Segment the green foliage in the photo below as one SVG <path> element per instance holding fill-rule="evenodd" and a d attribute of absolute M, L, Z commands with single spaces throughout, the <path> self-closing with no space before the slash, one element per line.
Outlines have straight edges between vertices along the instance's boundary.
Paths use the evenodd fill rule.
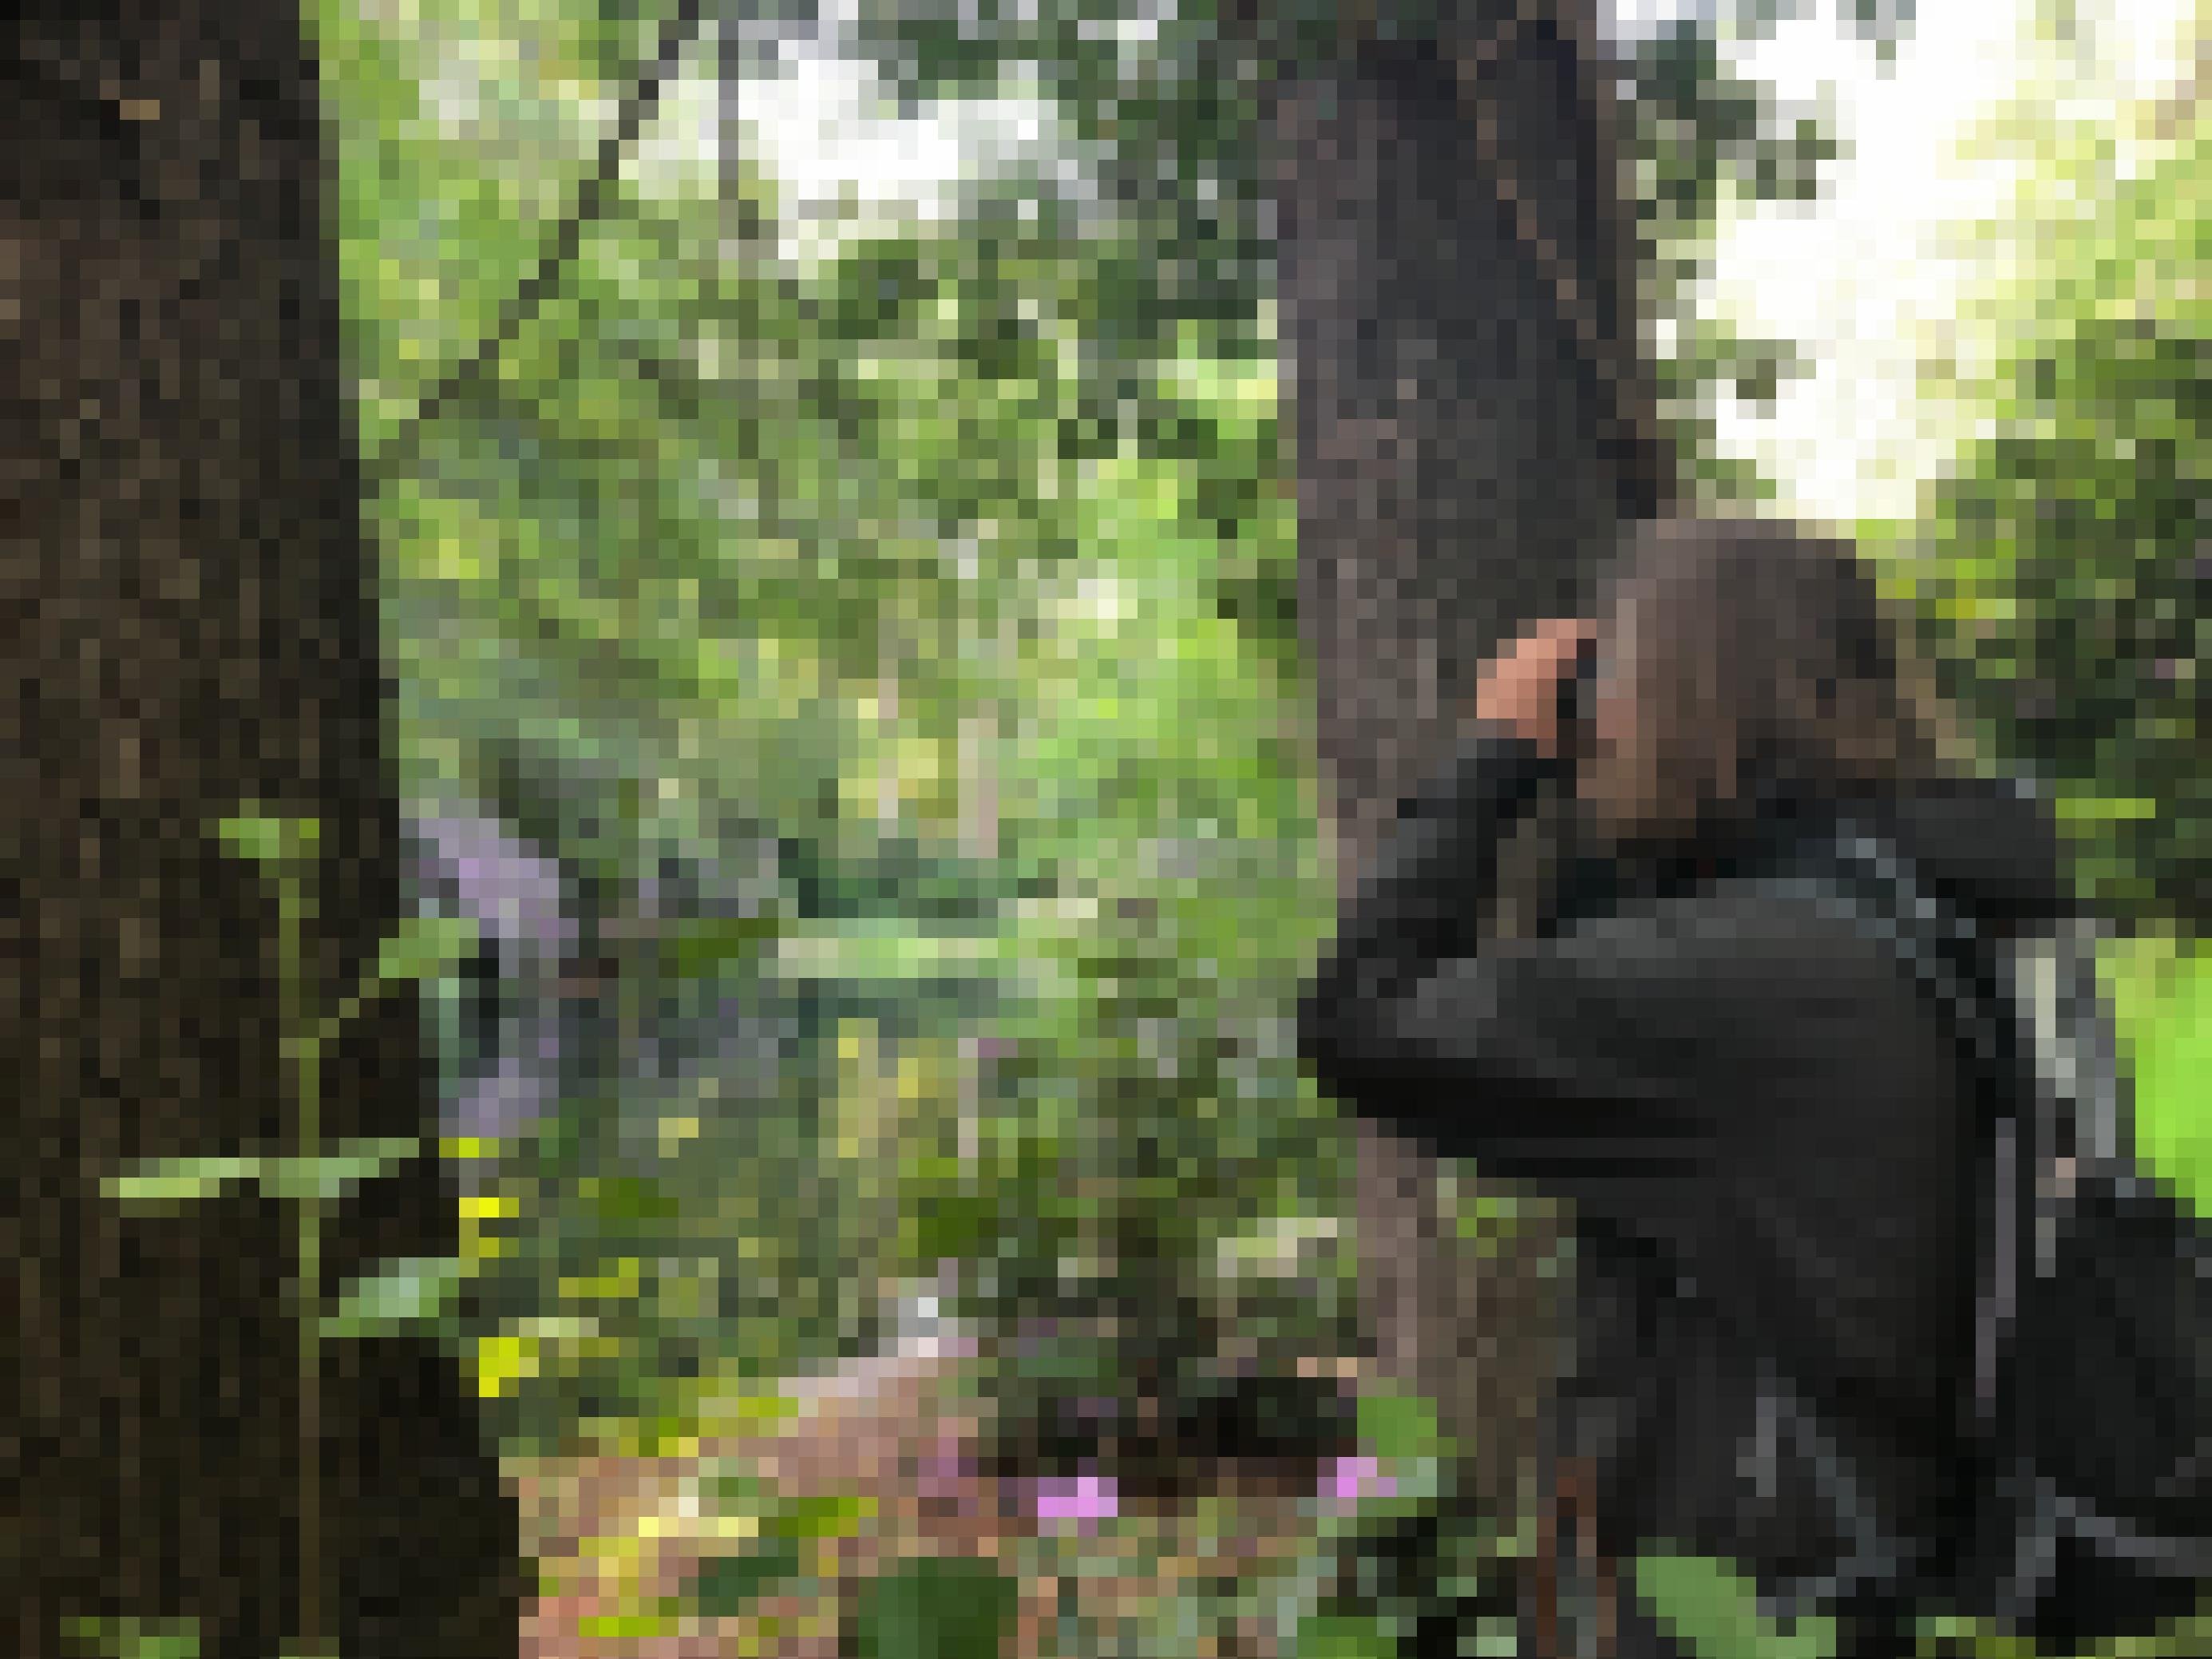
<path fill-rule="evenodd" d="M 422 1137 L 381 1138 L 323 1146 L 319 1129 L 322 1048 L 374 997 L 402 985 L 417 983 L 460 955 L 467 944 L 451 923 L 404 927 L 384 945 L 355 989 L 332 1013 L 320 1014 L 304 973 L 310 863 L 321 843 L 320 823 L 312 818 L 271 817 L 249 810 L 212 824 L 213 836 L 233 854 L 259 865 L 276 898 L 280 1054 L 289 1076 L 296 1152 L 289 1155 L 212 1154 L 145 1160 L 100 1182 L 103 1197 L 139 1214 L 172 1214 L 241 1186 L 293 1206 L 296 1271 L 289 1282 L 300 1342 L 301 1443 L 298 1519 L 302 1541 L 304 1649 L 294 1650 L 297 1659 L 328 1659 L 313 1650 L 322 1623 L 319 1583 L 331 1565 L 321 1553 L 321 1461 L 319 1452 L 320 1344 L 328 1338 L 367 1336 L 439 1324 L 449 1291 L 431 1294 L 431 1283 L 456 1284 L 469 1269 L 459 1260 L 392 1264 L 349 1289 L 333 1316 L 326 1307 L 320 1260 L 321 1231 L 329 1210 L 360 1186 L 423 1155 Z M 197 1655 L 198 1635 L 130 1620 L 91 1627 L 89 1637 L 126 1658 Z"/>
<path fill-rule="evenodd" d="M 1378 1387 L 1372 1404 L 1362 1399 L 1359 1443 L 1364 1468 L 1348 1480 L 1343 1473 L 1319 1502 L 1313 1543 L 1284 1580 L 1266 1592 L 1289 1655 L 1410 1652 L 1409 1637 L 1419 1627 L 1447 1621 L 1467 1651 L 1509 1656 L 1516 1650 L 1511 1575 L 1533 1540 L 1524 1523 L 1482 1515 L 1460 1494 L 1455 1481 L 1464 1468 L 1437 1433 L 1432 1403 Z"/>
<path fill-rule="evenodd" d="M 1447 1443 L 1439 1433 L 1434 1403 L 1421 1396 L 1378 1388 L 1364 1394 L 1358 1404 L 1361 1444 L 1376 1456 L 1395 1459 L 1440 1456 Z"/>
<path fill-rule="evenodd" d="M 857 1659 L 984 1659 L 1003 1653 L 1012 1631 L 1018 1599 L 1016 1583 L 986 1562 L 962 1559 L 923 1557 L 887 1570 L 867 1585 L 856 1620 Z"/>
<path fill-rule="evenodd" d="M 1397 1659 L 1401 1650 L 1395 1634 L 1376 1618 L 1350 1615 L 1316 1615 L 1299 1626 L 1295 1650 L 1296 1659 Z"/>
<path fill-rule="evenodd" d="M 485 1275 L 492 1328 L 563 1314 L 580 1285 L 629 1284 L 630 1296 L 592 1298 L 592 1334 L 552 1358 L 539 1422 L 550 1429 L 589 1399 L 627 1409 L 659 1366 L 775 1365 L 849 1348 L 884 1274 L 925 1270 L 948 1249 L 979 1264 L 975 1286 L 1058 1285 L 1069 1248 L 1102 1267 L 1146 1259 L 1156 1288 L 1211 1257 L 1213 1236 L 1242 1218 L 1236 1169 L 1310 1188 L 1327 1156 L 1300 1133 L 1325 1121 L 1295 1076 L 1275 994 L 1318 920 L 1319 873 L 1305 836 L 1299 754 L 1276 729 L 1292 647 L 1291 509 L 1276 481 L 1271 344 L 1250 294 L 1231 307 L 1162 309 L 1153 242 L 987 192 L 942 228 L 890 214 L 820 265 L 778 261 L 773 194 L 744 155 L 725 155 L 720 206 L 637 176 L 614 192 L 557 289 L 516 334 L 495 380 L 436 416 L 416 469 L 389 477 L 379 503 L 395 644 L 474 637 L 401 678 L 403 735 L 413 777 L 538 819 L 536 837 L 602 893 L 610 924 L 662 853 L 726 857 L 739 830 L 774 843 L 776 877 L 757 911 L 624 933 L 623 1006 L 642 1011 L 742 999 L 806 1032 L 764 1073 L 658 1103 L 629 1077 L 576 1079 L 556 1123 L 492 1177 L 535 1218 Z M 425 131 L 389 135 L 380 199 L 357 198 L 347 257 L 386 285 L 515 264 L 465 255 L 474 222 L 443 213 L 435 246 L 415 246 L 419 193 L 450 197 L 469 144 L 437 155 Z M 903 1127 L 841 1158 L 835 1119 L 872 1122 L 883 1077 L 842 1067 L 826 1044 L 865 1022 Z M 577 1200 L 576 1182 L 618 1171 L 656 1172 L 672 1213 L 617 1222 Z M 1018 1054 L 963 1086 L 956 1033 L 989 1030 Z M 364 335 L 364 374 L 381 391 L 422 376 L 392 342 Z M 584 147 L 547 129 L 533 155 L 556 203 Z M 973 849 L 977 765 L 991 780 L 988 854 Z M 744 209 L 740 236 L 702 244 L 700 216 Z M 1121 942 L 1141 908 L 1159 918 L 1140 948 Z M 1146 1146 L 1150 1172 L 1116 1169 L 1127 1146 Z M 506 168 L 506 191 L 532 191 L 529 164 Z M 378 34 L 385 62 L 414 49 Z"/>
<path fill-rule="evenodd" d="M 414 916 L 403 919 L 397 931 L 382 943 L 364 991 L 423 982 L 452 968 L 476 948 L 477 935 L 474 925 L 453 917 Z"/>
<path fill-rule="evenodd" d="M 197 1620 L 112 1620 L 79 1619 L 70 1621 L 64 1635 L 91 1659 L 200 1659 L 204 1644 Z"/>
<path fill-rule="evenodd" d="M 2212 1092 L 2204 1080 L 2212 1075 L 2212 954 L 2200 943 L 2153 938 L 2133 942 L 2110 963 L 2112 994 L 2134 1081 L 2137 1146 L 2142 1154 L 2201 1215 L 2212 1216 Z"/>
<path fill-rule="evenodd" d="M 1834 1659 L 1838 1633 L 1832 1619 L 1805 1617 L 1787 1629 L 1759 1608 L 1755 1585 L 1724 1562 L 1686 1554 L 1652 1553 L 1638 1558 L 1633 1570 L 1635 1592 L 1672 1636 L 1686 1644 L 1698 1659 Z"/>
<path fill-rule="evenodd" d="M 2006 244 L 2022 249 L 2021 274 L 1990 301 L 2001 320 L 1994 368 L 1978 377 L 1956 371 L 1983 431 L 1933 490 L 1911 579 L 1945 688 L 1965 702 L 1990 750 L 2046 777 L 2061 798 L 2089 896 L 2125 916 L 2201 931 L 2212 916 L 2212 794 L 2202 762 L 2207 564 L 2207 306 L 2192 275 L 2209 252 L 2205 141 L 2191 129 L 2169 142 L 2137 146 L 2124 173 L 2109 131 L 2058 126 L 2038 137 L 2043 171 Z"/>
<path fill-rule="evenodd" d="M 1634 101 L 1632 152 L 1644 182 L 1638 192 L 1647 223 L 1663 234 L 1692 234 L 1710 228 L 1724 200 L 1735 194 L 1753 200 L 1809 201 L 1818 198 L 1820 169 L 1837 159 L 1837 146 L 1814 120 L 1801 119 L 1779 128 L 1767 89 L 1738 76 L 1730 65 L 1713 23 L 1688 17 L 1668 22 L 1637 46 L 1632 62 Z"/>
<path fill-rule="evenodd" d="M 1782 380 L 1808 373 L 1808 362 L 1788 343 L 1746 337 L 1728 318 L 1699 312 L 1694 301 L 1698 284 L 1709 274 L 1719 215 L 1729 203 L 1816 201 L 1838 149 L 1822 122 L 1809 116 L 1782 117 L 1766 87 L 1737 74 L 1724 47 L 1719 16 L 1670 21 L 1636 45 L 1628 63 L 1627 145 L 1638 181 L 1636 205 L 1644 265 L 1650 279 L 1650 305 L 1672 339 L 1656 362 L 1661 422 L 1673 441 L 1686 494 L 1695 502 L 1748 502 L 1771 499 L 1777 491 L 1752 463 L 1717 453 L 1714 399 L 1728 394 L 1755 405 L 1771 404 Z M 1739 5 L 1741 32 L 1755 34 L 1774 21 Z"/>
<path fill-rule="evenodd" d="M 757 1548 L 738 1555 L 714 1557 L 702 1564 L 692 1589 L 691 1602 L 697 1613 L 705 1617 L 725 1617 L 743 1613 L 761 1596 L 804 1576 L 799 1542 L 788 1537 L 766 1538 Z"/>
<path fill-rule="evenodd" d="M 147 1160 L 135 1166 L 136 1173 L 102 1181 L 103 1196 L 140 1212 L 173 1213 L 185 1203 L 214 1197 L 241 1184 L 283 1200 L 327 1204 L 350 1194 L 362 1182 L 388 1173 L 397 1165 L 422 1155 L 420 1138 L 383 1138 L 341 1144 L 334 1150 L 312 1157 L 215 1156 Z"/>
<path fill-rule="evenodd" d="M 246 811 L 220 821 L 216 826 L 216 836 L 234 855 L 258 863 L 290 867 L 311 857 L 319 843 L 319 823 L 311 818 L 274 817 Z"/>
<path fill-rule="evenodd" d="M 430 1257 L 389 1261 L 377 1272 L 353 1281 L 321 1321 L 321 1333 L 326 1338 L 365 1337 L 438 1326 L 449 1316 L 473 1272 L 471 1264 L 453 1257 Z"/>

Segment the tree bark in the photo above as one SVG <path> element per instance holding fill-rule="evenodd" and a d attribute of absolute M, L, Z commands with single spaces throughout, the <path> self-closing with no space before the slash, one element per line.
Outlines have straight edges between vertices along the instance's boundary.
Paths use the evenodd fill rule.
<path fill-rule="evenodd" d="M 297 1635 L 304 1579 L 320 1586 L 325 1637 L 351 1658 L 514 1654 L 520 1601 L 517 1522 L 456 1367 L 427 1341 L 342 1342 L 326 1348 L 319 1395 L 324 1548 L 303 1559 L 299 1329 L 287 1296 L 295 1268 L 288 1211 L 247 1192 L 150 1218 L 118 1213 L 98 1183 L 139 1158 L 291 1151 L 294 1109 L 278 1048 L 275 908 L 259 872 L 220 848 L 210 827 L 246 804 L 323 822 L 306 978 L 325 998 L 351 981 L 400 912 L 398 817 L 353 430 L 346 402 L 315 74 L 296 5 L 271 0 L 187 0 L 152 7 L 36 0 L 8 31 L 0 225 L 0 387 L 6 506 L 0 613 L 11 672 L 0 706 L 0 926 L 6 933 L 0 1062 L 16 1087 L 0 1228 L 11 1263 L 11 1352 L 0 1374 L 0 1570 L 13 1653 L 64 1653 L 64 1625 L 80 1617 L 198 1621 L 204 1654 L 266 1659 Z M 361 1023 L 325 1063 L 322 1136 L 434 1134 L 434 1098 L 410 998 L 396 996 Z M 453 1198 L 431 1158 L 365 1187 L 331 1218 L 321 1273 L 335 1285 L 386 1255 L 443 1253 L 455 1243 Z"/>
<path fill-rule="evenodd" d="M 1269 130 L 1284 375 L 1293 404 L 1299 520 L 1301 633 L 1316 678 L 1318 754 L 1340 884 L 1348 893 L 1399 799 L 1449 752 L 1481 659 L 1530 618 L 1581 609 L 1610 558 L 1622 520 L 1657 512 L 1669 485 L 1636 321 L 1633 218 L 1613 132 L 1612 88 L 1585 0 L 1557 0 L 1533 21 L 1466 5 L 1423 28 L 1364 15 L 1345 24 L 1342 52 L 1324 64 L 1290 66 L 1275 83 Z M 1558 1290 L 1545 1267 L 1558 1243 L 1557 1218 L 1528 1211 L 1487 1249 L 1457 1236 L 1433 1159 L 1393 1136 L 1363 1127 L 1358 1191 L 1363 1299 L 1385 1373 L 1427 1394 L 1468 1453 L 1475 1501 L 1500 1510 L 1526 1491 L 1539 1411 L 1557 1371 Z M 1505 884 L 1496 927 L 1515 927 L 1534 869 Z"/>

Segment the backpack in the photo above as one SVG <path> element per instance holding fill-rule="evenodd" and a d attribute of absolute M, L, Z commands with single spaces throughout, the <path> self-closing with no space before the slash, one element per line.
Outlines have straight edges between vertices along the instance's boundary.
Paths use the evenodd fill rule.
<path fill-rule="evenodd" d="M 1896 849 L 1849 826 L 1796 875 L 1893 941 L 1923 984 L 1951 1010 L 1984 1085 L 1978 1151 L 1984 1256 L 1976 1304 L 1975 1365 L 1960 1413 L 1979 1477 L 1974 1517 L 1937 1583 L 1915 1583 L 1905 1592 L 2033 1641 L 2076 1644 L 2148 1629 L 2193 1611 L 2212 1582 L 2212 1226 L 2136 1161 L 2130 1085 L 2094 970 L 2099 930 L 2076 922 L 2019 941 L 1984 938 L 1966 915 L 1921 890 Z"/>

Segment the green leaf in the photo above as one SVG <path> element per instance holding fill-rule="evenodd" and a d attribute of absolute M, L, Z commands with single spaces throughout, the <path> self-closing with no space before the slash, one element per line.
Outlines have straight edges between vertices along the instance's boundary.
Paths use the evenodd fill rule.
<path fill-rule="evenodd" d="M 312 1158 L 281 1157 L 261 1159 L 258 1179 L 263 1191 L 283 1200 L 311 1199 L 325 1201 L 344 1195 L 361 1182 L 387 1175 L 396 1166 L 423 1155 L 423 1142 L 417 1137 L 396 1137 L 342 1143 L 333 1152 Z"/>
<path fill-rule="evenodd" d="M 972 935 L 933 935 L 904 931 L 887 932 L 855 927 L 783 938 L 778 955 L 777 971 L 788 978 L 896 981 L 944 978 L 990 978 L 1006 972 L 1012 964 L 1012 947 L 1006 939 Z"/>
<path fill-rule="evenodd" d="M 311 856 L 319 844 L 319 821 L 312 817 L 267 816 L 248 812 L 221 820 L 216 827 L 218 836 L 234 855 L 259 863 L 286 863 Z"/>
<path fill-rule="evenodd" d="M 1395 1659 L 1400 1650 L 1397 1640 L 1374 1618 L 1318 1615 L 1306 1618 L 1299 1624 L 1295 1644 L 1296 1659 Z"/>
<path fill-rule="evenodd" d="M 764 1522 L 764 1528 L 772 1535 L 798 1540 L 849 1537 L 860 1531 L 866 1516 L 872 1512 L 872 1501 L 852 1497 L 831 1496 L 786 1500 Z"/>
<path fill-rule="evenodd" d="M 2123 821 L 2151 821 L 2159 817 L 2160 806 L 2156 800 L 2144 798 L 2100 797 L 2081 794 L 2063 794 L 2057 796 L 2052 802 L 2053 810 L 2063 823 L 2073 824 L 2090 824 Z"/>
<path fill-rule="evenodd" d="M 2113 1007 L 2134 1071 L 2136 1128 L 2139 1154 L 2203 1216 L 2212 1216 L 2212 1101 L 2202 1079 L 2212 1073 L 2212 951 L 2192 942 L 2182 950 L 2166 941 L 2138 941 L 2116 962 Z"/>
<path fill-rule="evenodd" d="M 766 916 L 751 918 L 714 919 L 679 927 L 665 939 L 663 948 L 665 969 L 678 977 L 699 977 L 757 958 L 781 935 L 786 923 L 780 917 Z"/>
<path fill-rule="evenodd" d="M 350 1284 L 320 1323 L 322 1335 L 331 1338 L 359 1338 L 411 1331 L 447 1316 L 462 1286 L 474 1273 L 471 1264 L 458 1258 L 440 1256 L 396 1260 Z"/>
<path fill-rule="evenodd" d="M 443 916 L 414 916 L 404 921 L 397 932 L 382 943 L 368 983 L 380 987 L 407 982 L 418 982 L 434 976 L 468 957 L 477 949 L 479 930 L 473 920 Z"/>
<path fill-rule="evenodd" d="M 2185 1659 L 2212 1650 L 2212 1613 L 2203 1613 L 2174 1620 L 2151 1634 L 2118 1638 L 2100 1650 L 2096 1659 Z"/>
<path fill-rule="evenodd" d="M 705 1617 L 732 1617 L 744 1614 L 759 1596 L 778 1585 L 799 1576 L 803 1570 L 799 1540 L 790 1538 L 763 1539 L 759 1547 L 740 1554 L 711 1558 L 702 1563 L 690 1595 L 697 1614 Z"/>
<path fill-rule="evenodd" d="M 79 1618 L 70 1621 L 67 1630 L 69 1637 L 103 1659 L 199 1659 L 203 1644 L 197 1620 L 167 1621 Z"/>
<path fill-rule="evenodd" d="M 1424 1396 L 1380 1390 L 1361 1396 L 1357 1407 L 1359 1443 L 1369 1455 L 1385 1459 L 1430 1457 L 1441 1455 L 1444 1444 L 1433 1403 Z"/>
<path fill-rule="evenodd" d="M 643 1613 L 582 1615 L 578 1620 L 577 1633 L 581 1638 L 616 1641 L 646 1639 L 677 1635 L 681 1628 L 678 1615 Z"/>
<path fill-rule="evenodd" d="M 1639 1557 L 1635 1565 L 1635 1590 L 1656 1618 L 1700 1659 L 1833 1659 L 1838 1640 L 1834 1620 L 1823 1617 L 1800 1618 L 1790 1631 L 1759 1610 L 1755 1585 L 1726 1562 L 1709 1558 L 1653 1553 Z"/>
<path fill-rule="evenodd" d="M 995 1659 L 1006 1650 L 1018 1601 L 1016 1581 L 984 1561 L 926 1556 L 889 1570 L 866 1583 L 857 1617 L 858 1659 Z"/>
<path fill-rule="evenodd" d="M 335 1152 L 313 1158 L 219 1156 L 148 1160 L 131 1166 L 130 1172 L 102 1180 L 102 1195 L 125 1206 L 172 1213 L 182 1204 L 212 1198 L 237 1184 L 249 1182 L 271 1196 L 285 1199 L 313 1198 L 324 1200 L 342 1195 L 360 1182 L 387 1173 L 392 1166 L 420 1155 L 422 1142 L 416 1138 L 389 1138 L 343 1144 Z"/>
<path fill-rule="evenodd" d="M 1934 1644 L 1933 1652 L 1961 1659 L 2038 1659 L 2035 1644 L 2027 1638 L 2007 1635 L 1978 1621 L 1950 1613 L 1923 1617 L 1917 1621 L 1918 1651 L 1927 1650 Z M 2106 1653 L 2100 1659 L 2116 1659 L 2116 1656 Z"/>
<path fill-rule="evenodd" d="M 378 957 L 353 993 L 313 1030 L 287 1042 L 287 1057 L 313 1064 L 323 1045 L 332 1042 L 379 993 L 400 984 L 419 983 L 447 971 L 475 951 L 479 934 L 477 925 L 470 920 L 438 916 L 416 916 L 407 920 L 380 947 Z"/>
<path fill-rule="evenodd" d="M 215 1197 L 233 1184 L 257 1179 L 261 1160 L 246 1157 L 209 1157 L 152 1160 L 132 1166 L 134 1173 L 105 1178 L 100 1184 L 103 1196 L 124 1206 L 170 1212 L 185 1203 Z"/>

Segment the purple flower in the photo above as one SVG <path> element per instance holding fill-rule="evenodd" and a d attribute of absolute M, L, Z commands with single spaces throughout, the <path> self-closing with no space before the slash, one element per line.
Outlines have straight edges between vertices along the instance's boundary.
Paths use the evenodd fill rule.
<path fill-rule="evenodd" d="M 469 917 L 512 951 L 538 958 L 556 960 L 574 948 L 577 927 L 568 914 L 571 896 L 558 862 L 535 852 L 495 817 L 461 811 L 445 814 L 428 810 L 408 822 L 413 840 L 410 878 L 419 896 L 436 900 L 438 907 Z"/>
<path fill-rule="evenodd" d="M 1119 1514 L 1115 1484 L 1111 1479 L 1087 1474 L 1072 1478 L 1048 1477 L 1036 1481 L 1036 1511 L 1040 1522 L 1074 1521 L 1087 1532 L 1088 1522 L 1114 1518 Z"/>
<path fill-rule="evenodd" d="M 1370 1455 L 1352 1455 L 1333 1459 L 1325 1479 L 1323 1494 L 1340 1504 L 1352 1504 L 1370 1498 L 1391 1498 L 1397 1494 L 1396 1477 L 1382 1474 L 1377 1458 Z"/>

